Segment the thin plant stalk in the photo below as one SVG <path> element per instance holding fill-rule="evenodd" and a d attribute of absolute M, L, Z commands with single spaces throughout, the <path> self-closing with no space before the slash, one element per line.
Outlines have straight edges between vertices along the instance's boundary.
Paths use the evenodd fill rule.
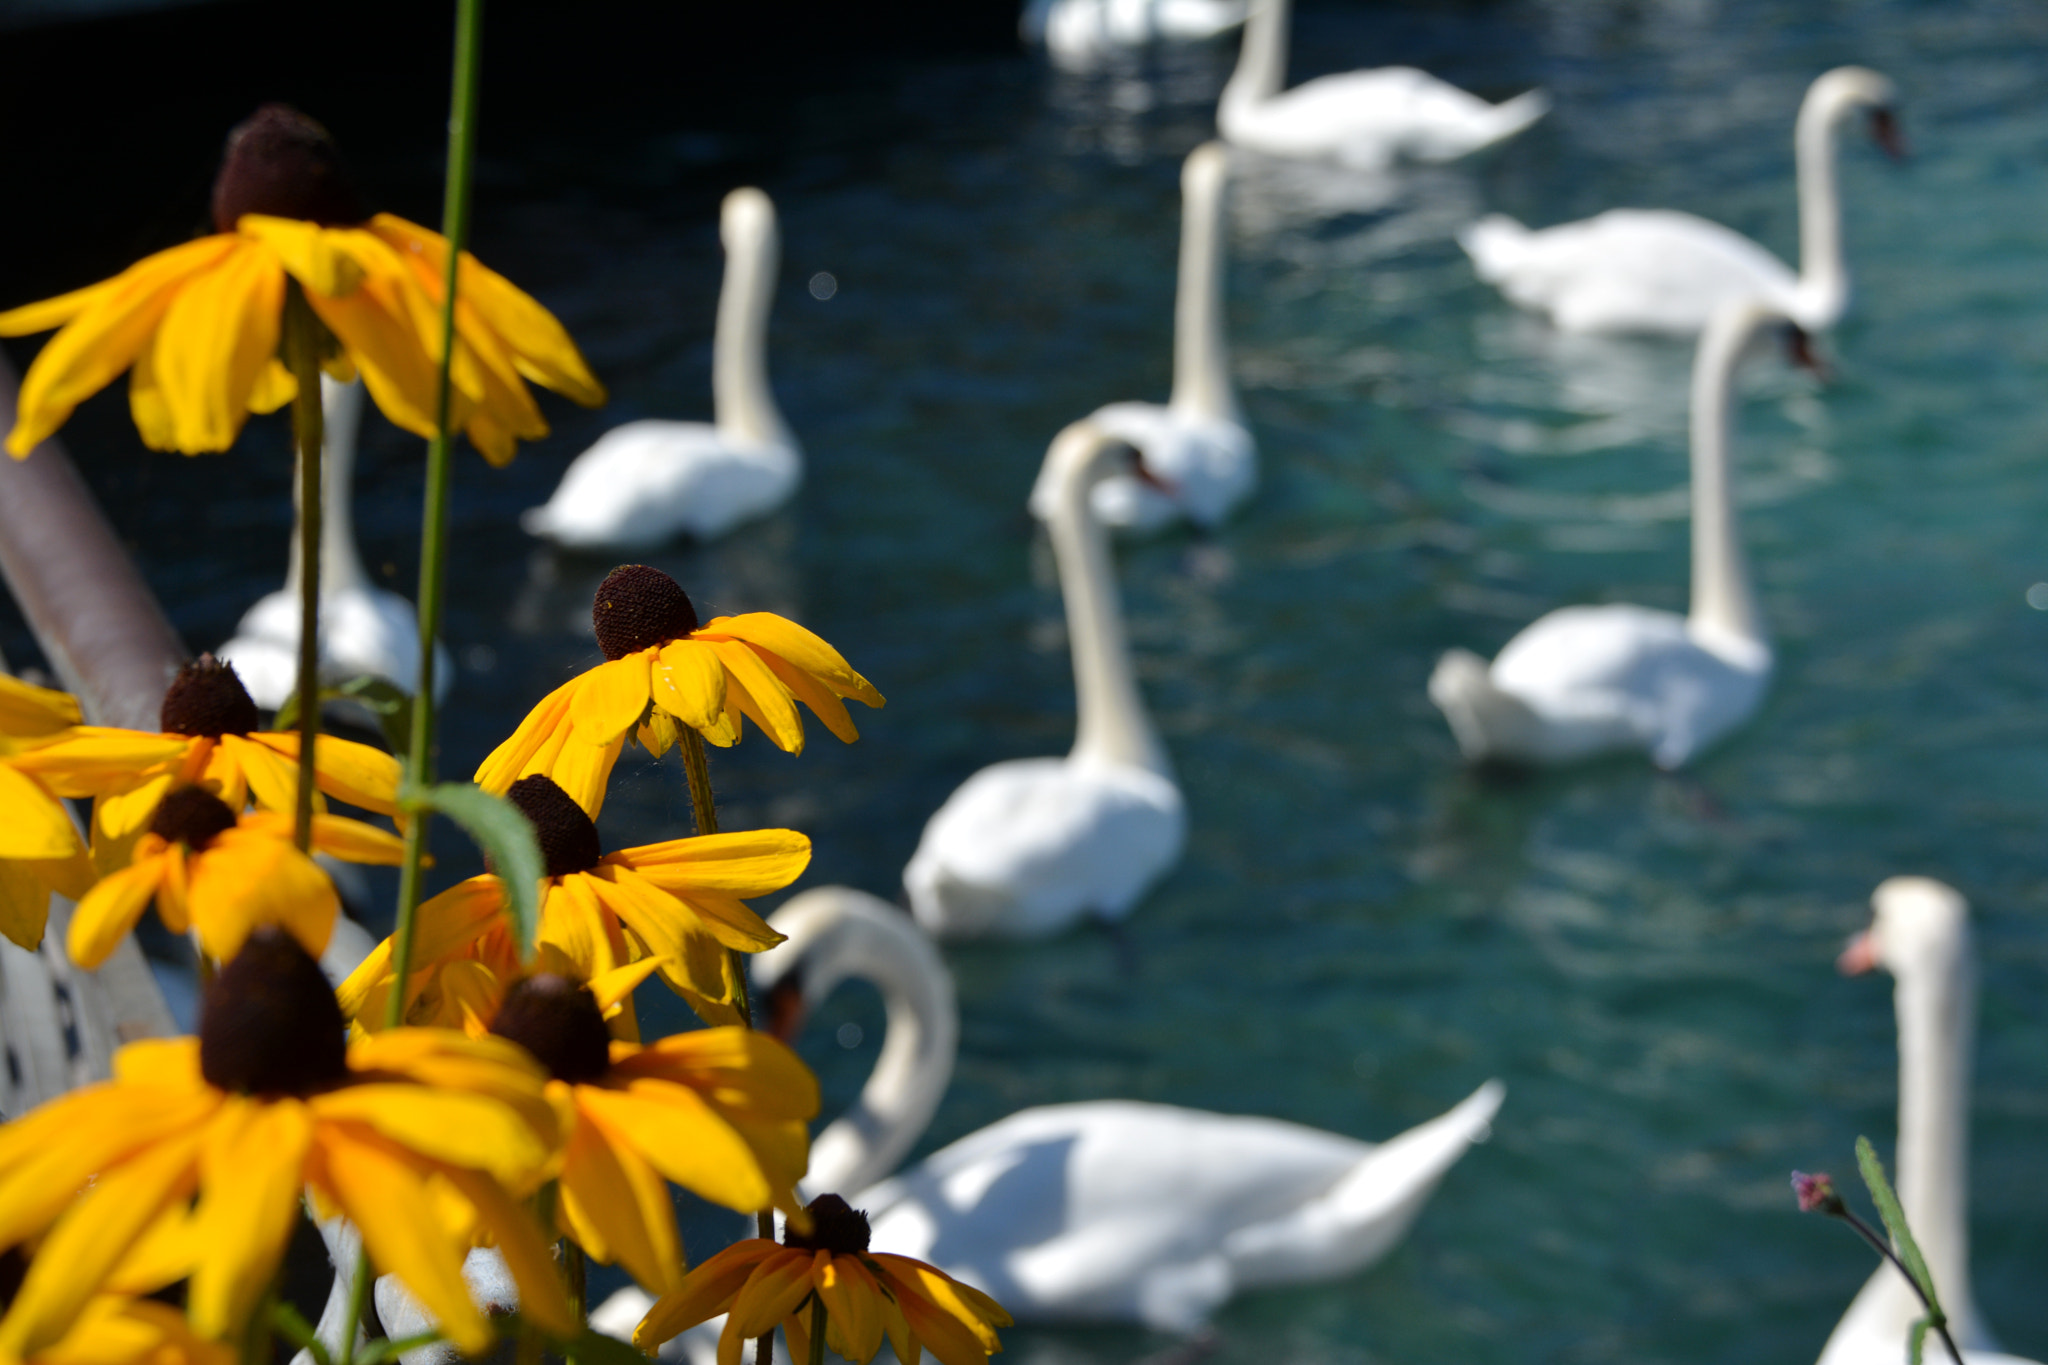
<path fill-rule="evenodd" d="M 1956 1365 L 1963 1365 L 1963 1358 L 1949 1331 L 1944 1315 L 1938 1312 L 1888 1241 L 1845 1205 L 1834 1213 L 1846 1222 L 1902 1276 L 1926 1310 L 1928 1323 L 1939 1336 Z"/>
<path fill-rule="evenodd" d="M 719 829 L 706 752 L 701 736 L 694 728 L 683 725 L 678 746 L 682 755 L 697 833 L 701 837 L 718 833 Z M 728 950 L 731 972 L 735 987 L 737 1011 L 743 1027 L 752 1028 L 751 1005 L 744 957 L 735 950 Z M 773 1357 L 773 1330 L 757 1339 L 756 1365 L 771 1365 Z M 775 1234 L 773 1214 L 770 1209 L 757 1212 L 757 1236 L 773 1241 Z"/>
<path fill-rule="evenodd" d="M 814 1293 L 809 1328 L 810 1343 L 808 1353 L 809 1365 L 823 1365 L 827 1324 L 827 1311 L 821 1296 Z"/>
<path fill-rule="evenodd" d="M 297 450 L 298 552 L 300 575 L 300 633 L 297 672 L 297 725 L 300 746 L 295 807 L 294 840 L 301 853 L 309 850 L 316 781 L 316 752 L 319 723 L 319 667 L 320 545 L 323 514 L 322 464 L 324 429 L 319 361 L 319 323 L 295 280 L 288 282 L 284 322 L 284 359 L 298 386 L 292 407 L 292 422 Z"/>
<path fill-rule="evenodd" d="M 452 455 L 451 384 L 459 262 L 468 237 L 480 67 L 482 0 L 457 0 L 446 179 L 442 230 L 447 242 L 437 384 L 435 436 L 429 445 L 424 496 L 418 608 L 420 659 L 406 767 L 407 784 L 417 790 L 432 782 L 435 717 L 434 642 L 439 639 L 446 568 Z M 406 827 L 393 951 L 395 982 L 387 1003 L 386 1025 L 403 1025 L 429 816 L 425 809 L 414 811 Z M 343 1340 L 342 1365 L 350 1365 L 371 1273 L 367 1246 L 360 1252 Z"/>

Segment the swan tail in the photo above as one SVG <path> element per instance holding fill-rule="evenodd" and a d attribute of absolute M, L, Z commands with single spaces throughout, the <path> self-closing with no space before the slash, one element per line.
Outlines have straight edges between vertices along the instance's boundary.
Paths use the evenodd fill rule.
<path fill-rule="evenodd" d="M 1542 118 L 1550 111 L 1552 104 L 1549 94 L 1540 88 L 1527 91 L 1493 107 L 1490 117 L 1492 128 L 1491 142 L 1498 142 L 1517 135 Z"/>
<path fill-rule="evenodd" d="M 1522 700 L 1499 689 L 1493 682 L 1488 662 L 1463 648 L 1445 652 L 1429 680 L 1428 694 L 1446 718 L 1464 756 L 1475 763 L 1493 759 L 1529 759 L 1539 724 L 1536 716 Z"/>
<path fill-rule="evenodd" d="M 1336 1278 L 1356 1272 L 1387 1254 L 1405 1235 L 1443 1177 L 1470 1147 L 1485 1140 L 1506 1092 L 1500 1080 L 1490 1080 L 1450 1110 L 1371 1149 L 1324 1194 L 1287 1217 L 1236 1231 L 1224 1245 L 1241 1286 Z"/>
<path fill-rule="evenodd" d="M 1456 238 L 1471 259 L 1479 279 L 1496 286 L 1515 272 L 1527 256 L 1534 234 L 1519 222 L 1502 214 L 1490 214 L 1460 229 Z"/>

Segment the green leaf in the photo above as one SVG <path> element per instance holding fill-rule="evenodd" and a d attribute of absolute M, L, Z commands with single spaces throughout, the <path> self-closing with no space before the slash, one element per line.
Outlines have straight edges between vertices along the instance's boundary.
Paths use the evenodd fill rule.
<path fill-rule="evenodd" d="M 385 738 L 394 753 L 403 756 L 409 749 L 413 720 L 413 698 L 388 679 L 372 675 L 363 675 L 348 679 L 325 695 L 352 700 L 376 715 Z"/>
<path fill-rule="evenodd" d="M 586 1327 L 576 1338 L 559 1344 L 563 1354 L 580 1365 L 648 1365 L 649 1358 L 629 1344 Z"/>
<path fill-rule="evenodd" d="M 1908 1365 L 1922 1365 L 1924 1341 L 1930 1326 L 1929 1320 L 1924 1316 L 1914 1321 L 1909 1331 L 1908 1348 Z"/>
<path fill-rule="evenodd" d="M 312 1327 L 294 1305 L 282 1300 L 274 1300 L 270 1307 L 270 1320 L 275 1329 L 293 1345 L 310 1353 L 317 1365 L 332 1365 L 330 1355 Z"/>
<path fill-rule="evenodd" d="M 395 1340 L 387 1338 L 368 1343 L 363 1351 L 354 1356 L 355 1365 L 382 1365 L 388 1361 L 394 1360 L 402 1353 L 433 1344 L 444 1339 L 439 1330 L 429 1330 L 412 1336 Z"/>
<path fill-rule="evenodd" d="M 440 783 L 426 788 L 408 787 L 400 792 L 400 805 L 408 811 L 437 811 L 453 819 L 485 853 L 506 889 L 507 908 L 523 960 L 530 959 L 537 936 L 539 909 L 539 884 L 545 869 L 532 823 L 508 800 L 465 783 Z"/>
<path fill-rule="evenodd" d="M 1944 1320 L 1938 1297 L 1921 1252 L 1913 1238 L 1901 1206 L 1886 1177 L 1884 1169 L 1867 1138 L 1859 1136 L 1855 1145 L 1859 1168 L 1887 1231 L 1891 1237 L 1899 1259 L 1927 1301 L 1931 1319 Z"/>

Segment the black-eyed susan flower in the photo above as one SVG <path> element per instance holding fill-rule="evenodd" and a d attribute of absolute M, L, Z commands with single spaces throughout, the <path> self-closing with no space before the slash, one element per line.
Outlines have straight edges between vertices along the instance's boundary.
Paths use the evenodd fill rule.
<path fill-rule="evenodd" d="M 107 1293 L 91 1299 L 64 1337 L 28 1357 L 27 1365 L 235 1365 L 236 1355 L 230 1347 L 195 1334 L 183 1315 L 164 1303 Z"/>
<path fill-rule="evenodd" d="M 711 1025 L 742 1023 L 737 1007 L 742 987 L 734 975 L 731 952 L 761 952 L 782 940 L 743 901 L 781 889 L 801 875 L 810 858 L 810 840 L 796 831 L 773 829 L 677 839 L 603 854 L 595 826 L 580 806 L 550 779 L 536 774 L 512 783 L 508 796 L 533 823 L 545 865 L 539 940 L 557 946 L 588 978 L 646 958 L 658 959 L 660 976 Z M 441 963 L 476 956 L 474 945 L 503 928 L 504 886 L 493 873 L 464 881 L 422 904 L 417 911 L 412 976 L 407 985 L 407 1019 Z M 363 1024 L 383 1016 L 381 1001 L 393 984 L 392 945 L 389 939 L 373 950 L 339 990 L 344 1010 Z"/>
<path fill-rule="evenodd" d="M 781 750 L 800 754 L 806 737 L 796 702 L 802 702 L 843 742 L 859 738 L 842 697 L 880 708 L 885 699 L 831 645 L 804 628 L 774 613 L 761 612 L 715 618 L 701 626 L 690 598 L 670 576 L 646 565 L 628 565 L 613 570 L 599 588 L 593 603 L 593 630 L 607 660 L 546 696 L 480 767 L 474 779 L 484 789 L 502 793 L 515 779 L 539 772 L 551 776 L 594 815 L 600 809 L 610 768 L 630 732 L 658 756 L 686 725 L 715 745 L 730 746 L 740 739 L 744 719 L 751 719 Z"/>
<path fill-rule="evenodd" d="M 0 1249 L 36 1241 L 34 1260 L 0 1327 L 0 1361 L 30 1357 L 60 1341 L 108 1281 L 136 1278 L 135 1259 L 166 1225 L 186 1225 L 177 1243 L 191 1327 L 212 1340 L 234 1340 L 277 1269 L 306 1188 L 320 1216 L 344 1215 L 360 1229 L 375 1267 L 399 1277 L 467 1354 L 487 1349 L 493 1333 L 472 1303 L 461 1272 L 465 1252 L 477 1236 L 492 1236 L 519 1285 L 525 1313 L 552 1334 L 576 1331 L 545 1241 L 518 1199 L 538 1186 L 554 1160 L 559 1127 L 540 1068 L 514 1044 L 437 1030 L 398 1030 L 347 1044 L 339 1011 L 316 963 L 283 931 L 261 929 L 208 989 L 198 1037 L 133 1043 L 116 1054 L 113 1080 L 67 1094 L 0 1128 Z"/>
<path fill-rule="evenodd" d="M 902 1365 L 916 1365 L 926 1350 L 944 1365 L 980 1365 L 1002 1348 L 995 1330 L 1013 1322 L 996 1301 L 925 1263 L 905 1256 L 870 1252 L 868 1220 L 838 1196 L 827 1193 L 807 1206 L 813 1226 L 807 1235 L 788 1229 L 782 1243 L 753 1238 L 732 1245 L 691 1270 L 678 1290 L 657 1300 L 635 1331 L 633 1344 L 650 1353 L 679 1333 L 721 1313 L 729 1314 L 718 1345 L 719 1365 L 739 1365 L 745 1340 L 784 1328 L 795 1360 L 810 1358 L 810 1305 L 821 1300 L 828 1316 L 826 1344 L 849 1362 L 871 1361 L 885 1336 Z"/>
<path fill-rule="evenodd" d="M 733 1026 L 682 1033 L 646 1046 L 614 1039 L 608 1030 L 601 995 L 569 976 L 544 973 L 511 984 L 489 1024 L 491 1032 L 519 1043 L 535 1056 L 551 1074 L 550 1092 L 572 1117 L 559 1178 L 557 1213 L 561 1229 L 598 1261 L 617 1261 L 656 1295 L 676 1291 L 682 1284 L 683 1258 L 666 1181 L 736 1211 L 797 1210 L 794 1189 L 808 1161 L 807 1121 L 818 1112 L 817 1082 L 793 1052 L 770 1036 Z"/>
<path fill-rule="evenodd" d="M 339 909 L 339 899 L 328 875 L 293 842 L 293 817 L 279 812 L 236 812 L 203 788 L 185 786 L 166 795 L 134 849 L 130 865 L 103 878 L 78 901 L 66 942 L 72 960 L 88 969 L 97 968 L 131 930 L 152 899 L 163 922 L 174 934 L 196 929 L 202 950 L 219 961 L 234 957 L 254 929 L 271 924 L 286 930 L 314 957 L 325 951 Z M 403 841 L 386 831 L 335 815 L 313 816 L 311 848 L 351 862 L 395 865 L 403 859 Z"/>
<path fill-rule="evenodd" d="M 300 734 L 262 731 L 259 711 L 231 666 L 207 654 L 183 666 L 167 692 L 160 713 L 161 734 L 86 725 L 2 762 L 62 797 L 95 797 L 94 848 L 117 847 L 147 826 L 163 798 L 176 787 L 202 786 L 237 811 L 252 799 L 259 808 L 294 811 Z M 322 734 L 316 738 L 316 786 L 321 793 L 374 812 L 395 816 L 401 770 L 396 758 L 366 745 Z M 12 811 L 10 793 L 0 786 L 0 815 Z"/>
<path fill-rule="evenodd" d="M 328 132 L 298 111 L 271 104 L 231 131 L 211 201 L 214 233 L 149 256 L 109 281 L 0 314 L 0 335 L 25 335 L 61 326 L 25 375 L 7 448 L 18 459 L 59 428 L 79 403 L 131 368 L 130 408 L 145 445 L 190 454 L 226 450 L 250 413 L 272 411 L 293 399 L 297 383 L 277 358 L 289 280 L 328 334 L 326 366 L 339 379 L 360 373 L 373 400 L 396 425 L 423 436 L 434 436 L 446 239 L 388 213 L 364 217 Z M 455 353 L 451 368 L 451 420 L 493 464 L 511 460 L 518 442 L 549 431 L 525 382 L 529 379 L 592 407 L 606 396 L 560 323 L 531 298 L 464 252 L 458 266 Z"/>

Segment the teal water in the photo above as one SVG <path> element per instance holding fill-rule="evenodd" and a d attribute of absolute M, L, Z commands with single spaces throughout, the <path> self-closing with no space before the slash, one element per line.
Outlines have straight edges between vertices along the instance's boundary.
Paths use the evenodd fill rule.
<path fill-rule="evenodd" d="M 1282 1117 L 1366 1138 L 1389 1136 L 1499 1075 L 1510 1092 L 1493 1139 L 1454 1170 L 1404 1247 L 1362 1277 L 1238 1300 L 1220 1316 L 1214 1361 L 1810 1361 L 1871 1263 L 1846 1232 L 1794 1212 L 1791 1168 L 1848 1170 L 1858 1132 L 1891 1149 L 1896 1072 L 1889 985 L 1836 977 L 1830 963 L 1877 880 L 1908 870 L 1950 879 L 1972 898 L 1984 968 L 1974 1124 L 1974 1263 L 1979 1301 L 2010 1350 L 2046 1354 L 2048 1058 L 2048 863 L 2048 618 L 2026 596 L 2047 574 L 2044 390 L 2048 392 L 2047 11 L 2015 3 L 1555 3 L 1435 8 L 1303 6 L 1294 76 L 1407 60 L 1494 97 L 1543 83 L 1557 112 L 1486 163 L 1382 182 L 1248 172 L 1233 196 L 1230 309 L 1238 379 L 1266 461 L 1264 486 L 1225 530 L 1124 545 L 1118 556 L 1141 675 L 1189 798 L 1189 855 L 1129 921 L 1129 960 L 1102 934 L 949 950 L 965 1013 L 960 1072 L 922 1151 L 1032 1103 L 1119 1096 Z M 780 205 L 787 253 L 771 348 L 776 387 L 809 455 L 808 485 L 790 509 L 722 543 L 649 555 L 713 610 L 782 610 L 836 642 L 890 698 L 849 748 L 821 734 L 799 760 L 752 743 L 716 762 L 728 826 L 791 824 L 817 841 L 811 877 L 892 894 L 926 816 L 975 768 L 1070 742 L 1072 687 L 1049 556 L 1022 503 L 1051 433 L 1100 402 L 1166 392 L 1179 158 L 1208 133 L 1228 48 L 1081 79 L 1019 55 L 918 60 L 847 71 L 796 98 L 739 97 L 724 119 L 533 142 L 485 163 L 478 250 L 562 313 L 615 393 L 602 414 L 550 406 L 558 430 L 503 473 L 461 467 L 450 643 L 460 668 L 443 765 L 466 772 L 544 690 L 595 659 L 587 602 L 611 562 L 537 548 L 513 524 L 599 430 L 632 416 L 706 416 L 718 194 L 759 182 Z M 1536 614 L 1571 601 L 1685 601 L 1684 346 L 1564 340 L 1476 283 L 1449 233 L 1488 208 L 1544 225 L 1619 205 L 1685 207 L 1793 252 L 1790 119 L 1812 75 L 1854 59 L 1896 77 L 1914 160 L 1895 168 L 1854 138 L 1841 159 L 1857 308 L 1832 339 L 1829 383 L 1755 365 L 1739 427 L 1748 537 L 1780 668 L 1755 722 L 1680 776 L 1620 760 L 1504 784 L 1466 773 L 1422 686 L 1443 648 L 1495 649 Z M 286 481 L 281 460 L 143 461 L 117 395 L 84 410 L 71 440 L 194 645 L 214 644 L 282 571 Z M 371 421 L 358 515 L 367 560 L 410 581 L 418 444 Z M 608 846 L 671 836 L 688 820 L 680 774 L 629 760 L 605 815 Z M 880 1008 L 852 991 L 805 1040 L 837 1104 L 873 1059 Z M 1122 1330 L 1017 1332 L 1006 1359 L 1070 1365 L 1133 1361 L 1172 1343 Z M 707 1251 L 730 1223 L 695 1215 L 692 1249 Z M 443 876 L 472 864 L 445 845 Z"/>

